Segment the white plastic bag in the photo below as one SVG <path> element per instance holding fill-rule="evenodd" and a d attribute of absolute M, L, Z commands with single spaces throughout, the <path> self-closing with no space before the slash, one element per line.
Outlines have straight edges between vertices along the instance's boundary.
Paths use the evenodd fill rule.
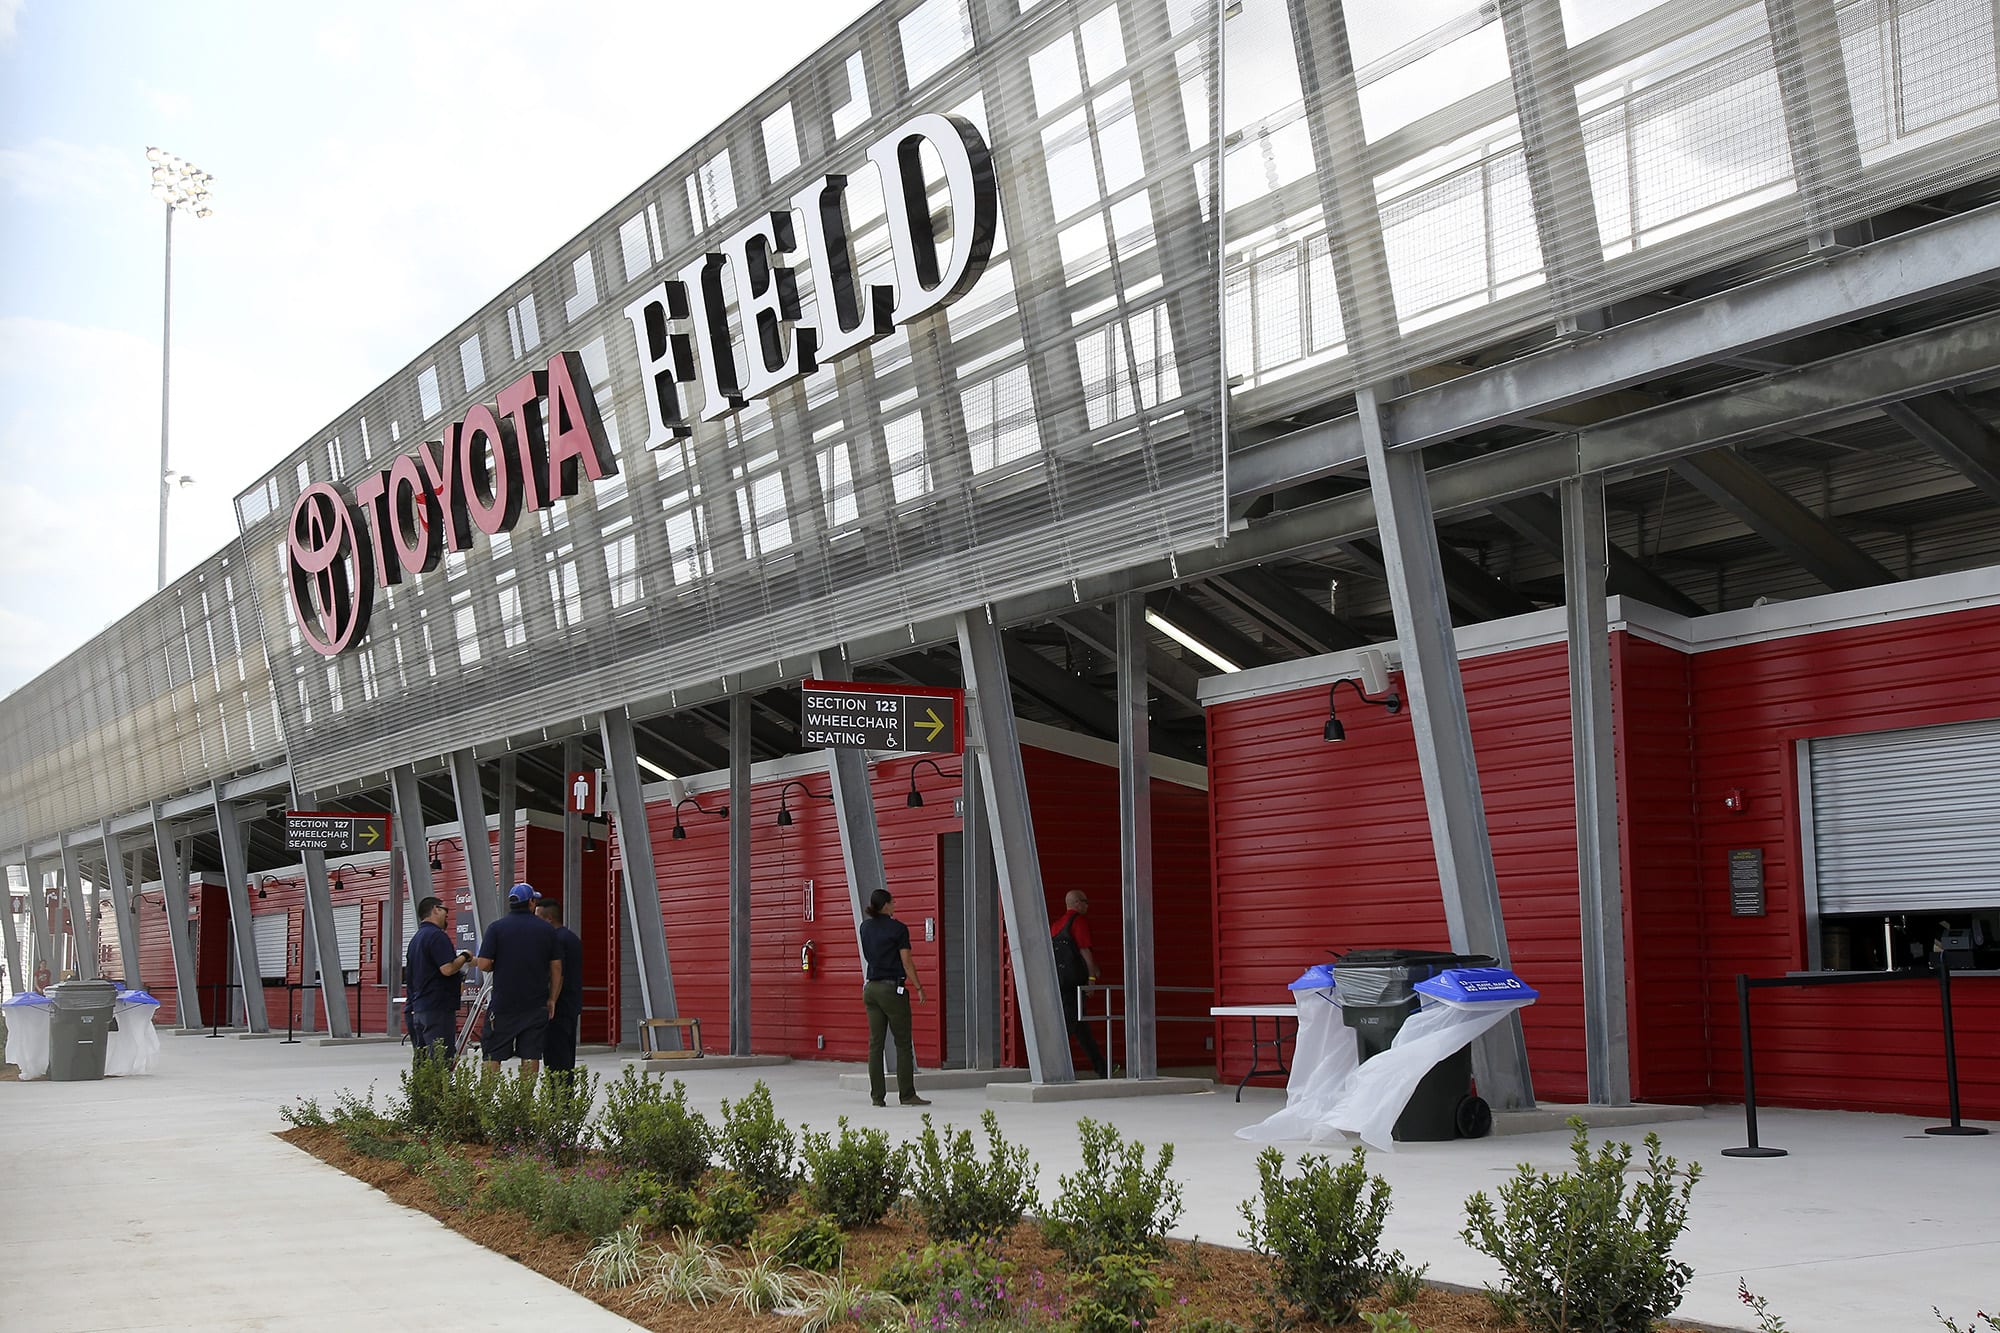
<path fill-rule="evenodd" d="M 37 995 L 34 1003 L 25 1003 L 28 997 L 20 996 L 6 1003 L 8 1032 L 7 1059 L 18 1067 L 20 1079 L 27 1080 L 42 1078 L 47 1075 L 50 1053 L 50 1006 Z"/>
<path fill-rule="evenodd" d="M 126 991 L 121 993 L 114 1007 L 116 1030 L 109 1034 L 106 1048 L 105 1073 L 107 1077 L 145 1074 L 151 1072 L 162 1048 L 154 1023 L 159 1007 L 159 1002 L 143 992 Z"/>

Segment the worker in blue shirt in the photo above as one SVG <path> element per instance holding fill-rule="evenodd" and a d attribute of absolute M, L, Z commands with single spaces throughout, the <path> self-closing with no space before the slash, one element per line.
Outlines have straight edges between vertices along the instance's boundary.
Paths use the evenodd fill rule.
<path fill-rule="evenodd" d="M 450 936 L 452 912 L 439 897 L 427 896 L 418 905 L 419 924 L 405 953 L 406 1022 L 416 1057 L 420 1058 L 428 1051 L 448 1061 L 456 1054 L 456 1022 L 461 1000 L 462 972 L 471 959 L 470 951 L 454 950 Z"/>
<path fill-rule="evenodd" d="M 581 1011 L 583 1006 L 582 962 L 582 940 L 563 924 L 563 904 L 557 897 L 543 897 L 536 904 L 537 912 L 554 930 L 562 972 L 562 986 L 544 1045 L 544 1066 L 551 1075 L 572 1076 L 576 1066 L 576 1052 Z"/>
<path fill-rule="evenodd" d="M 487 1068 L 496 1070 L 502 1062 L 519 1057 L 523 1080 L 532 1079 L 539 1070 L 544 1053 L 545 1038 L 562 989 L 562 965 L 553 928 L 535 915 L 531 907 L 539 896 L 530 884 L 520 883 L 509 890 L 507 915 L 488 926 L 472 965 L 492 975 L 492 994 L 483 1052 Z"/>

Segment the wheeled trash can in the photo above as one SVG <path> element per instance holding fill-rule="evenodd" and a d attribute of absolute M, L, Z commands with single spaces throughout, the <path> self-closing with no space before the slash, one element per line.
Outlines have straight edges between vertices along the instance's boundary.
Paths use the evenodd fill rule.
<path fill-rule="evenodd" d="M 1415 985 L 1449 969 L 1495 967 L 1495 958 L 1424 950 L 1383 948 L 1350 950 L 1332 964 L 1336 995 L 1345 1024 L 1354 1031 L 1359 1059 L 1364 1062 L 1388 1050 L 1407 1019 L 1421 1007 Z M 1396 1141 L 1448 1141 L 1458 1137 L 1479 1138 L 1490 1132 L 1492 1121 L 1490 1107 L 1472 1091 L 1470 1046 L 1446 1056 L 1424 1075 L 1394 1125 L 1393 1136 Z"/>

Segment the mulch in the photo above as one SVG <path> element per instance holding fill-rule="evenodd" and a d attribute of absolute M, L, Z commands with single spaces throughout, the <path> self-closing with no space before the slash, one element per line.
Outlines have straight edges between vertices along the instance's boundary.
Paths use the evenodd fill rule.
<path fill-rule="evenodd" d="M 399 1163 L 354 1152 L 336 1127 L 286 1129 L 279 1137 L 379 1190 L 401 1204 L 427 1214 L 478 1243 L 578 1292 L 642 1327 L 662 1333 L 766 1333 L 798 1326 L 798 1320 L 722 1309 L 657 1304 L 623 1292 L 588 1289 L 571 1280 L 571 1273 L 590 1246 L 584 1238 L 570 1235 L 538 1236 L 527 1218 L 513 1211 L 460 1209 L 442 1204 L 432 1183 Z M 1250 1326 L 1269 1311 L 1262 1291 L 1269 1263 L 1250 1251 L 1204 1242 L 1173 1241 L 1159 1271 L 1173 1286 L 1154 1328 L 1169 1332 L 1204 1316 Z M 893 1212 L 881 1225 L 848 1232 L 843 1271 L 848 1278 L 871 1282 L 901 1256 L 921 1252 L 926 1240 L 914 1219 Z M 1427 1287 L 1404 1310 L 1423 1333 L 1491 1333 L 1508 1327 L 1483 1295 Z M 1041 1276 L 1049 1292 L 1066 1297 L 1072 1286 L 1060 1256 L 1043 1241 L 1038 1225 L 1024 1222 L 1004 1239 L 1002 1250 L 1014 1264 L 1016 1290 Z M 1296 1333 L 1327 1333 L 1322 1324 L 1289 1324 Z M 459 1150 L 483 1166 L 486 1154 L 475 1147 Z M 1385 1302 L 1371 1301 L 1363 1309 L 1386 1310 Z M 1364 1328 L 1358 1321 L 1341 1327 L 1344 1333 Z"/>

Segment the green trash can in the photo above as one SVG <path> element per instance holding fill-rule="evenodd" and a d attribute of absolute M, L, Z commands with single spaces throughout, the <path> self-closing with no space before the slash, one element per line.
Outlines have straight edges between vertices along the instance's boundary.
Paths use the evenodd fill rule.
<path fill-rule="evenodd" d="M 1345 1024 L 1353 1029 L 1361 1062 L 1389 1050 L 1405 1022 L 1421 1005 L 1414 985 L 1449 969 L 1495 966 L 1491 956 L 1407 949 L 1359 949 L 1338 956 L 1333 966 L 1336 995 Z M 1393 1139 L 1404 1142 L 1447 1141 L 1460 1137 L 1482 1138 L 1491 1128 L 1491 1109 L 1472 1092 L 1470 1048 L 1462 1049 L 1443 1059 L 1425 1074 L 1393 1127 Z"/>
<path fill-rule="evenodd" d="M 115 1026 L 114 1013 L 118 987 L 109 981 L 82 980 L 59 983 L 46 992 L 53 1004 L 50 1013 L 50 1058 L 48 1078 L 52 1081 L 82 1081 L 103 1079 L 109 1035 Z"/>

